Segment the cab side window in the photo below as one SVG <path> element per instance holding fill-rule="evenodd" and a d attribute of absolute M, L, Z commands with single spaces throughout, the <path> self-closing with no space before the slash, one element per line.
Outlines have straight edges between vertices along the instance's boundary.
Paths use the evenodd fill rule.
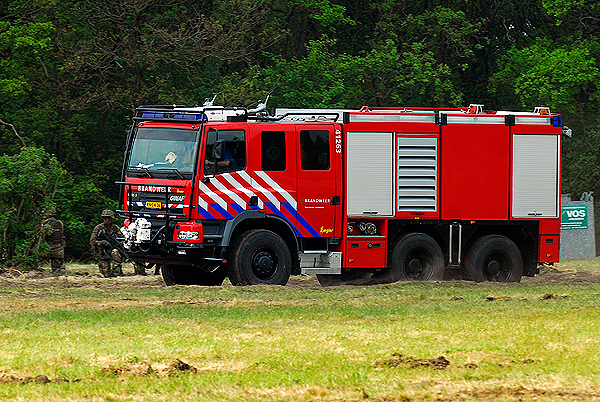
<path fill-rule="evenodd" d="M 329 132 L 322 130 L 302 130 L 300 134 L 301 164 L 301 170 L 329 170 L 330 166 L 330 155 Z"/>
<path fill-rule="evenodd" d="M 207 134 L 206 150 L 204 166 L 205 170 L 204 174 L 214 174 L 216 164 L 216 173 L 228 172 L 242 170 L 246 168 L 246 147 L 245 132 L 242 130 L 224 130 L 214 131 L 210 130 Z M 215 143 L 223 151 L 223 155 L 215 155 Z"/>
<path fill-rule="evenodd" d="M 263 171 L 286 171 L 286 155 L 285 132 L 281 131 L 265 131 L 261 133 L 261 167 Z"/>

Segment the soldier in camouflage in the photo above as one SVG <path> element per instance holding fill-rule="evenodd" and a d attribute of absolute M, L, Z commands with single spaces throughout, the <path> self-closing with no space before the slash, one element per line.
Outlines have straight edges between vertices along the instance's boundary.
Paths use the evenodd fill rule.
<path fill-rule="evenodd" d="M 64 226 L 62 221 L 55 218 L 57 214 L 56 209 L 52 207 L 46 214 L 43 223 L 43 230 L 45 242 L 51 247 L 45 255 L 50 261 L 52 273 L 56 275 L 63 275 L 67 272 L 64 263 L 64 251 L 66 243 L 64 235 Z"/>
<path fill-rule="evenodd" d="M 101 215 L 103 222 L 94 228 L 90 238 L 90 244 L 94 253 L 100 262 L 98 263 L 100 272 L 104 277 L 115 277 L 123 275 L 122 268 L 122 257 L 117 249 L 112 247 L 109 241 L 101 238 L 101 233 L 105 234 L 109 237 L 116 237 L 119 232 L 119 228 L 114 222 L 114 214 L 112 210 L 104 210 Z"/>

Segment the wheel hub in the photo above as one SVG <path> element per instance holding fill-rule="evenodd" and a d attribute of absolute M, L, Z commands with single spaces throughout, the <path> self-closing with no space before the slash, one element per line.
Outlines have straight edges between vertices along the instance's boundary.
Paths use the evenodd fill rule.
<path fill-rule="evenodd" d="M 254 271 L 258 278 L 264 279 L 272 276 L 276 265 L 274 259 L 272 255 L 266 251 L 260 251 L 255 254 L 252 263 Z"/>
<path fill-rule="evenodd" d="M 486 271 L 486 276 L 489 280 L 493 280 L 498 277 L 501 271 L 501 264 L 496 260 L 492 260 L 487 263 L 485 273 Z"/>
<path fill-rule="evenodd" d="M 414 258 L 409 261 L 408 266 L 408 273 L 414 278 L 418 277 L 421 273 L 423 268 L 420 260 L 416 258 Z"/>
<path fill-rule="evenodd" d="M 267 270 L 271 268 L 272 264 L 272 262 L 269 256 L 264 256 L 264 255 L 259 258 L 258 265 L 261 270 Z"/>

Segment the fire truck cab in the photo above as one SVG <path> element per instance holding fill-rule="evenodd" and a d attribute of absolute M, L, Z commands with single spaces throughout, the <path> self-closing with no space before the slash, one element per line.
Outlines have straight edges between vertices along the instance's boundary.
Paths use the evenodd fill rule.
<path fill-rule="evenodd" d="M 464 109 L 368 108 L 357 110 L 292 109 L 276 111 L 276 117 L 240 108 L 211 107 L 147 106 L 138 108 L 128 138 L 121 182 L 124 245 L 130 258 L 143 265 L 159 264 L 166 284 L 220 285 L 227 276 L 233 285 L 286 284 L 291 274 L 316 274 L 322 285 L 383 283 L 401 280 L 441 280 L 450 276 L 479 281 L 519 281 L 523 275 L 534 276 L 539 264 L 559 261 L 561 117 L 542 107 L 533 112 L 485 112 L 480 104 Z"/>

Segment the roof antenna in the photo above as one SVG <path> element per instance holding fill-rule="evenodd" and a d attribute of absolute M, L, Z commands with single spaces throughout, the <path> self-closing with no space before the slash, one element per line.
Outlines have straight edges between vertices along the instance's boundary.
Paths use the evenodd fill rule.
<path fill-rule="evenodd" d="M 272 92 L 273 91 L 270 91 L 264 101 L 259 100 L 257 105 L 256 108 L 248 110 L 248 114 L 254 114 L 259 115 L 263 113 L 267 108 L 267 103 Z M 268 116 L 268 111 L 267 114 Z"/>
<path fill-rule="evenodd" d="M 214 95 L 212 99 L 208 98 L 205 98 L 205 103 L 204 101 L 203 107 L 212 107 L 214 104 L 214 102 L 219 95 L 223 93 L 222 91 Z"/>

